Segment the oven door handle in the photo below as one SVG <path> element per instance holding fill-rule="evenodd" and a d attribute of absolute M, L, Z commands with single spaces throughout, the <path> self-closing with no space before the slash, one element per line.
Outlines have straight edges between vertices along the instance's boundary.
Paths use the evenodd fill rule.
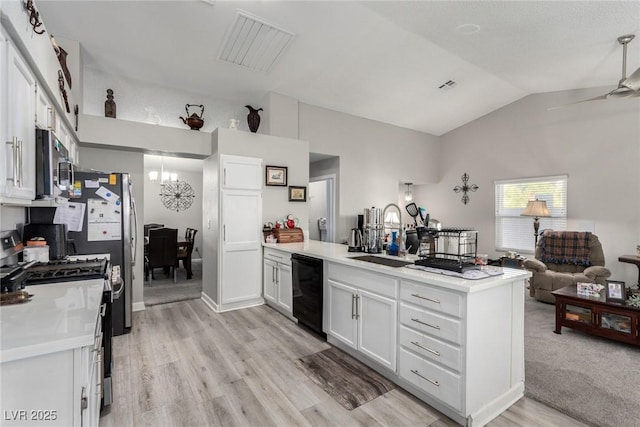
<path fill-rule="evenodd" d="M 124 288 L 124 282 L 123 280 L 119 280 L 117 281 L 112 283 L 113 287 L 113 300 L 119 299 L 123 292 Z"/>

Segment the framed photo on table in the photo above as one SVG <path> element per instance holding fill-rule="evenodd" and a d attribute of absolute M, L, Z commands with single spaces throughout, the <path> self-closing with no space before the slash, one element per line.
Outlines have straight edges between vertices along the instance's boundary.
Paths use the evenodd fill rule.
<path fill-rule="evenodd" d="M 307 188 L 304 186 L 290 186 L 288 187 L 289 191 L 289 201 L 293 201 L 306 202 L 306 196 Z"/>
<path fill-rule="evenodd" d="M 609 302 L 625 303 L 627 298 L 626 299 L 626 295 L 625 282 L 619 281 L 607 280 L 606 288 L 605 289 L 606 301 Z"/>
<path fill-rule="evenodd" d="M 265 169 L 265 184 L 268 186 L 287 186 L 287 180 L 288 168 L 283 166 L 275 166 L 267 165 Z"/>

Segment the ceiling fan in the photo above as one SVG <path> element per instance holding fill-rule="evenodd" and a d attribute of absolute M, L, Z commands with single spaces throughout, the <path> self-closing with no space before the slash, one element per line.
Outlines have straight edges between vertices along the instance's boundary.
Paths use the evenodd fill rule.
<path fill-rule="evenodd" d="M 548 108 L 551 110 L 577 104 L 586 102 L 616 98 L 633 98 L 640 97 L 640 67 L 628 77 L 626 75 L 627 49 L 627 44 L 631 42 L 636 36 L 632 34 L 628 34 L 617 38 L 618 41 L 623 47 L 622 77 L 619 81 L 617 87 L 611 91 L 603 95 L 569 104 Z"/>

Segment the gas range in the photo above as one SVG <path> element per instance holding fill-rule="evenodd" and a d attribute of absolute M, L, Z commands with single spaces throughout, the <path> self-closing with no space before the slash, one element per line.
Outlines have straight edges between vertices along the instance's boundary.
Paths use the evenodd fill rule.
<path fill-rule="evenodd" d="M 56 260 L 45 263 L 31 263 L 20 266 L 3 267 L 2 288 L 2 293 L 11 292 L 18 292 L 26 286 L 83 280 L 98 279 L 109 279 L 108 273 L 109 261 L 103 258 L 97 259 L 67 260 Z"/>

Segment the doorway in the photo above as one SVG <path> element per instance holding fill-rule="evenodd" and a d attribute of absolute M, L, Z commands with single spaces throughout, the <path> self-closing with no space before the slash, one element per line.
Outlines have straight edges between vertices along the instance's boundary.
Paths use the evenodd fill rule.
<path fill-rule="evenodd" d="M 331 242 L 335 242 L 335 190 L 336 174 L 327 175 L 310 178 L 309 189 L 309 239 L 314 240 Z"/>
<path fill-rule="evenodd" d="M 201 297 L 202 285 L 202 266 L 201 262 L 202 234 L 202 179 L 203 161 L 199 159 L 182 158 L 166 156 L 144 155 L 144 210 L 145 238 L 148 229 L 160 227 L 177 229 L 178 242 L 186 241 L 186 228 L 197 229 L 191 251 L 191 278 L 187 279 L 188 275 L 182 260 L 175 269 L 176 277 L 175 282 L 173 271 L 169 270 L 167 275 L 161 267 L 154 269 L 155 280 L 150 280 L 145 273 L 143 292 L 143 299 L 145 306 L 156 305 Z M 179 192 L 181 198 L 171 197 Z M 145 254 L 149 248 L 145 246 Z M 185 198 L 190 199 L 186 203 Z"/>

